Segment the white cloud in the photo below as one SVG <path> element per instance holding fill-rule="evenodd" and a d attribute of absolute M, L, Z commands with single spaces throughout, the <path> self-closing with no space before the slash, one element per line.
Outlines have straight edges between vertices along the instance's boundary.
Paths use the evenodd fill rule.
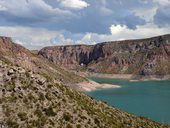
<path fill-rule="evenodd" d="M 14 19 L 18 18 L 22 18 L 26 20 L 28 19 L 37 20 L 41 20 L 45 21 L 51 19 L 55 19 L 55 20 L 65 17 L 71 16 L 75 15 L 71 12 L 70 11 L 57 8 L 53 8 L 53 7 L 46 3 L 42 0 L 17 0 L 17 3 L 16 0 L 0 0 L 0 12 L 4 11 L 3 12 L 4 14 L 4 18 L 8 18 L 10 19 L 14 18 Z"/>
<path fill-rule="evenodd" d="M 69 45 L 74 44 L 74 41 L 71 39 L 65 39 L 64 35 L 63 34 L 59 34 L 54 38 L 52 38 L 50 42 L 54 45 Z"/>
<path fill-rule="evenodd" d="M 15 42 L 24 46 L 30 49 L 39 49 L 46 46 L 61 45 L 66 45 L 83 44 L 87 44 L 89 45 L 101 42 L 110 41 L 122 40 L 127 39 L 135 39 L 146 38 L 170 33 L 170 28 L 166 27 L 167 28 L 160 28 L 155 25 L 151 24 L 145 24 L 147 25 L 137 26 L 135 30 L 129 29 L 127 26 L 123 25 L 112 25 L 110 28 L 111 34 L 99 34 L 95 33 L 77 34 L 70 34 L 70 38 L 66 38 L 63 33 L 65 32 L 61 31 L 54 31 L 41 28 L 20 27 L 13 27 L 5 26 L 7 27 L 1 26 L 0 27 L 0 36 L 7 36 L 12 37 Z M 71 37 L 75 37 L 74 41 Z"/>
<path fill-rule="evenodd" d="M 118 26 L 112 25 L 110 28 L 112 35 L 106 35 L 105 38 L 109 40 L 113 40 L 130 39 L 135 39 L 146 38 L 150 37 L 155 36 L 166 34 L 169 34 L 170 32 L 170 28 L 166 27 L 168 28 L 160 28 L 157 26 L 153 24 L 147 23 L 149 24 L 138 26 L 134 30 L 132 29 L 127 28 L 127 26 L 123 25 L 124 26 L 116 25 Z"/>
<path fill-rule="evenodd" d="M 23 42 L 19 40 L 15 40 L 14 39 L 15 43 L 22 45 L 26 44 L 26 42 Z"/>
<path fill-rule="evenodd" d="M 87 44 L 87 45 L 91 44 L 95 44 L 97 42 L 95 42 L 93 37 L 91 36 L 94 34 L 90 33 L 86 33 L 82 38 L 82 39 L 76 41 L 75 44 Z"/>
<path fill-rule="evenodd" d="M 111 25 L 110 30 L 112 35 L 119 33 L 121 33 L 128 28 L 124 25 L 123 26 L 119 25 Z"/>
<path fill-rule="evenodd" d="M 0 11 L 6 11 L 7 9 L 7 8 L 1 5 L 0 6 Z"/>
<path fill-rule="evenodd" d="M 76 44 L 79 44 L 80 41 L 82 45 L 83 44 L 93 44 L 101 42 L 112 41 L 122 40 L 133 39 L 139 39 L 152 37 L 161 35 L 168 34 L 170 33 L 170 28 L 160 28 L 155 25 L 151 24 L 147 24 L 145 25 L 139 26 L 134 30 L 127 28 L 127 26 L 123 25 L 124 26 L 118 25 L 112 25 L 110 28 L 111 34 L 103 34 L 89 33 L 85 34 L 83 38 L 76 42 Z"/>
<path fill-rule="evenodd" d="M 101 0 L 101 2 L 102 6 L 100 7 L 98 7 L 101 15 L 107 16 L 113 14 L 113 11 L 105 6 L 107 6 L 107 4 L 106 0 Z"/>
<path fill-rule="evenodd" d="M 163 6 L 165 6 L 170 5 L 170 0 L 153 0 L 153 2 L 157 3 Z"/>
<path fill-rule="evenodd" d="M 56 0 L 60 2 L 60 6 L 73 9 L 82 9 L 87 7 L 90 5 L 88 3 L 82 0 Z"/>
<path fill-rule="evenodd" d="M 154 18 L 155 15 L 158 8 L 159 7 L 153 6 L 155 7 L 143 8 L 137 8 L 133 9 L 133 13 L 134 12 L 136 16 L 138 16 L 143 19 L 147 22 L 153 22 Z"/>
<path fill-rule="evenodd" d="M 4 26 L 0 26 L 0 34 L 1 36 L 5 36 L 12 37 L 14 41 L 15 42 L 19 44 L 23 45 L 28 48 L 31 49 L 41 48 L 45 46 L 51 45 L 55 45 L 51 42 L 51 39 L 55 38 L 55 37 L 60 35 L 60 32 L 56 31 L 50 31 L 46 29 L 38 28 L 22 27 L 14 27 Z"/>

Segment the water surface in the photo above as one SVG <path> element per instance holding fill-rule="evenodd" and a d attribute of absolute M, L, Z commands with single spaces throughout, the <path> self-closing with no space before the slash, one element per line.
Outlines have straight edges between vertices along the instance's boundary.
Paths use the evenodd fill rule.
<path fill-rule="evenodd" d="M 133 114 L 146 117 L 156 121 L 159 122 L 163 123 L 170 124 L 170 81 L 152 81 L 134 82 L 130 82 L 126 80 L 116 80 L 112 79 L 100 78 L 91 77 L 90 79 L 91 79 L 99 83 L 106 83 L 120 85 L 121 87 L 122 88 L 112 89 L 106 89 L 98 90 L 91 92 L 87 92 L 86 94 L 96 99 L 104 101 L 111 105 Z"/>

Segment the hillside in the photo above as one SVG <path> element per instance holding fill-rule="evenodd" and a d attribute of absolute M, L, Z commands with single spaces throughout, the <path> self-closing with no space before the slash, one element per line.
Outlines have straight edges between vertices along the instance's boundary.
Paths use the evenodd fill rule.
<path fill-rule="evenodd" d="M 170 35 L 165 35 L 146 39 L 132 40 L 117 41 L 100 43 L 95 45 L 87 46 L 89 45 L 60 46 L 56 46 L 46 47 L 40 50 L 38 54 L 43 56 L 45 58 L 56 64 L 59 64 L 68 69 L 73 69 L 79 71 L 86 71 L 96 73 L 120 74 L 124 74 L 145 75 L 155 75 L 162 76 L 170 74 Z"/>
<path fill-rule="evenodd" d="M 15 66 L 11 64 L 8 64 L 3 61 L 0 61 L 0 126 L 4 128 L 60 128 L 58 127 L 67 128 L 104 128 L 137 128 L 141 127 L 146 128 L 168 128 L 168 127 L 144 118 L 135 116 L 111 107 L 104 103 L 95 100 L 83 94 L 70 89 L 56 82 L 51 81 L 49 78 L 33 72 L 29 70 L 23 68 L 19 66 Z"/>
<path fill-rule="evenodd" d="M 78 76 L 71 72 L 69 72 L 61 68 L 57 65 L 55 65 L 47 60 L 36 54 L 33 53 L 35 52 L 30 51 L 22 46 L 14 43 L 12 42 L 11 38 L 7 37 L 0 37 L 0 59 L 6 62 L 7 63 L 21 66 L 22 67 L 30 70 L 34 72 L 42 75 L 47 76 L 52 79 L 59 81 L 64 84 L 71 83 L 77 83 L 85 80 L 85 79 L 79 76 Z"/>

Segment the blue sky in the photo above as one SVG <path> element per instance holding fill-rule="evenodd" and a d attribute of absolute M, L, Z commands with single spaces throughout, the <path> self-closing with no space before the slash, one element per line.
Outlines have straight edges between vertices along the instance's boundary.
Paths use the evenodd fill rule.
<path fill-rule="evenodd" d="M 82 44 L 94 44 L 99 42 L 115 40 L 133 39 L 150 37 L 170 33 L 170 0 L 0 0 L 0 36 L 8 36 L 12 37 L 14 42 L 21 44 L 30 49 L 39 49 L 45 46 L 54 45 Z"/>

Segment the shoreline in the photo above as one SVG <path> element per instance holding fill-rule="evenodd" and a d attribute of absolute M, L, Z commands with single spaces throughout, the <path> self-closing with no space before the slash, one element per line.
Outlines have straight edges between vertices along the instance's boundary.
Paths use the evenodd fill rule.
<path fill-rule="evenodd" d="M 121 88 L 121 86 L 120 85 L 106 84 L 101 84 L 94 81 L 88 79 L 88 81 L 86 81 L 76 84 L 76 88 L 78 91 L 85 92 L 89 92 L 94 91 L 98 89 L 102 89 L 117 88 Z"/>
<path fill-rule="evenodd" d="M 85 92 L 89 92 L 94 91 L 100 89 L 118 88 L 122 88 L 121 87 L 120 85 L 108 84 L 107 83 L 101 84 L 96 82 L 92 80 L 87 78 L 88 77 L 105 78 L 113 79 L 128 80 L 129 82 L 133 82 L 148 81 L 155 81 L 170 80 L 170 75 L 161 76 L 159 75 L 151 75 L 147 76 L 135 75 L 135 76 L 131 74 L 106 74 L 96 73 L 82 72 L 78 72 L 77 74 L 83 77 L 86 77 L 87 79 L 87 81 L 83 81 L 83 82 L 75 84 L 72 84 L 70 87 L 78 91 Z"/>
<path fill-rule="evenodd" d="M 130 82 L 141 81 L 146 81 L 155 80 L 159 81 L 164 80 L 170 80 L 170 75 L 162 75 L 164 76 L 160 75 L 147 75 L 145 76 L 141 75 L 125 74 L 106 74 L 98 73 L 82 72 L 78 72 L 77 74 L 83 77 L 92 77 L 103 78 L 116 79 L 129 80 Z"/>

